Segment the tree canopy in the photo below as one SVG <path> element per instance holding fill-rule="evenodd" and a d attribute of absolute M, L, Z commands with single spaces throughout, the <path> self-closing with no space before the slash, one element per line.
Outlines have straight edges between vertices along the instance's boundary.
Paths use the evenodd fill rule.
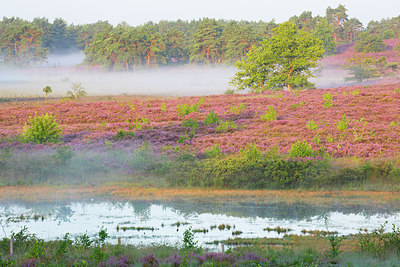
<path fill-rule="evenodd" d="M 281 24 L 275 29 L 271 38 L 263 41 L 261 45 L 251 50 L 242 60 L 237 62 L 238 71 L 232 79 L 231 84 L 235 86 L 238 90 L 249 89 L 255 92 L 260 92 L 266 90 L 282 89 L 286 87 L 290 90 L 297 87 L 311 87 L 312 85 L 307 79 L 313 76 L 310 69 L 318 66 L 318 60 L 322 58 L 324 51 L 323 44 L 319 39 L 313 38 L 311 34 L 299 29 L 296 25 L 290 22 L 286 22 Z"/>

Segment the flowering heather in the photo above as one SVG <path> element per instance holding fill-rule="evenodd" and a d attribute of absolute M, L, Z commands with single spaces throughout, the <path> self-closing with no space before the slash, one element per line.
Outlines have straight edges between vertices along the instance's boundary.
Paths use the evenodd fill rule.
<path fill-rule="evenodd" d="M 160 149 L 166 146 L 188 146 L 193 152 L 201 153 L 218 143 L 224 153 L 234 153 L 245 147 L 250 143 L 255 143 L 260 150 L 265 151 L 276 145 L 282 153 L 287 153 L 293 144 L 301 140 L 312 144 L 315 149 L 323 147 L 334 157 L 346 157 L 353 156 L 367 158 L 382 156 L 389 157 L 398 155 L 400 151 L 400 123 L 392 123 L 400 121 L 400 93 L 396 93 L 396 88 L 400 88 L 400 83 L 396 84 L 344 87 L 332 89 L 320 89 L 297 92 L 268 92 L 257 95 L 251 94 L 206 96 L 203 104 L 200 97 L 188 97 L 166 100 L 149 100 L 82 102 L 69 102 L 52 104 L 24 102 L 4 103 L 0 105 L 0 148 L 11 145 L 16 149 L 46 149 L 44 145 L 20 144 L 15 138 L 20 134 L 29 116 L 36 114 L 52 113 L 63 130 L 63 144 L 71 146 L 75 150 L 92 150 L 99 151 L 107 149 L 106 142 L 110 147 L 125 149 L 135 147 L 146 141 L 152 144 L 153 148 Z M 225 132 L 216 130 L 216 124 L 204 125 L 203 121 L 212 110 L 221 120 L 233 122 L 238 128 Z M 182 117 L 178 116 L 176 107 L 183 104 L 194 105 L 200 102 L 198 110 Z M 276 120 L 270 122 L 259 118 L 272 105 L 278 114 Z M 182 122 L 189 119 L 198 121 L 198 127 L 192 136 Z M 345 114 L 348 121 L 349 128 L 344 131 L 338 130 L 336 126 Z M 135 133 L 115 142 L 114 137 L 119 130 Z M 332 95 L 332 107 L 324 108 L 324 96 L 327 92 Z M 247 108 L 240 113 L 233 111 L 231 107 L 239 105 L 244 102 Z M 318 129 L 311 130 L 306 127 L 310 119 L 319 125 Z M 135 122 L 140 122 L 140 118 L 146 118 L 150 124 L 142 123 L 137 129 L 131 125 Z M 180 144 L 176 142 L 185 134 L 190 136 Z M 352 94 L 356 89 L 360 94 Z M 317 134 L 318 143 L 314 141 Z"/>

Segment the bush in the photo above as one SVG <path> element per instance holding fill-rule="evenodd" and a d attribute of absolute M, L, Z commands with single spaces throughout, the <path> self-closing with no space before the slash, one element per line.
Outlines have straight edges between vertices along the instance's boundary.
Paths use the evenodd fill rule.
<path fill-rule="evenodd" d="M 204 125 L 208 126 L 208 125 L 216 123 L 218 123 L 219 119 L 218 114 L 214 113 L 214 111 L 210 111 L 206 117 L 204 121 Z"/>
<path fill-rule="evenodd" d="M 33 142 L 38 144 L 53 143 L 58 143 L 61 139 L 62 130 L 60 128 L 54 117 L 50 114 L 46 113 L 46 114 L 40 116 L 30 117 L 28 121 L 22 131 L 22 135 L 21 136 L 23 141 L 28 142 Z"/>
<path fill-rule="evenodd" d="M 337 130 L 342 131 L 344 131 L 348 129 L 349 125 L 348 126 L 349 119 L 346 118 L 348 117 L 344 114 L 341 120 L 342 121 L 339 121 L 336 125 Z"/>
<path fill-rule="evenodd" d="M 294 158 L 307 157 L 313 157 L 317 155 L 317 151 L 314 150 L 311 146 L 311 145 L 304 141 L 296 141 L 298 142 L 294 143 L 289 151 L 289 156 Z"/>
<path fill-rule="evenodd" d="M 205 150 L 205 157 L 208 158 L 215 158 L 222 157 L 223 153 L 217 142 L 215 145 Z"/>
<path fill-rule="evenodd" d="M 272 122 L 270 121 L 275 121 L 277 118 L 277 113 L 274 108 L 273 106 L 269 106 L 269 111 L 265 111 L 267 112 L 265 114 L 260 116 L 261 119 L 267 121 Z"/>
<path fill-rule="evenodd" d="M 230 121 L 220 121 L 219 120 L 218 125 L 216 128 L 217 131 L 226 132 L 230 131 L 237 128 L 237 126 L 234 122 Z"/>
<path fill-rule="evenodd" d="M 72 84 L 71 90 L 67 92 L 67 96 L 73 99 L 76 99 L 82 96 L 86 96 L 87 94 L 84 87 L 81 83 L 76 82 Z"/>
<path fill-rule="evenodd" d="M 198 104 L 194 104 L 190 106 L 186 104 L 182 104 L 184 105 L 177 105 L 177 112 L 179 117 L 182 117 L 189 114 L 194 112 L 198 112 Z"/>

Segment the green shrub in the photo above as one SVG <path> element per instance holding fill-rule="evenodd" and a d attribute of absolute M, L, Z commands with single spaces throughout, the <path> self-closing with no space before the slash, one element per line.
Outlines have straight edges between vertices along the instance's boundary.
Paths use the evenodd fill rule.
<path fill-rule="evenodd" d="M 342 131 L 344 131 L 348 129 L 349 125 L 348 126 L 349 119 L 346 118 L 348 117 L 344 114 L 341 120 L 342 121 L 339 121 L 336 125 L 337 130 Z"/>
<path fill-rule="evenodd" d="M 259 159 L 263 156 L 261 152 L 256 145 L 257 144 L 251 143 L 249 143 L 247 147 L 240 151 L 245 159 L 250 160 L 255 160 Z"/>
<path fill-rule="evenodd" d="M 76 99 L 82 96 L 86 96 L 87 94 L 84 87 L 81 83 L 76 82 L 72 84 L 71 89 L 73 90 L 68 91 L 67 94 L 68 97 L 74 99 Z"/>
<path fill-rule="evenodd" d="M 198 122 L 196 121 L 198 120 L 192 119 L 182 120 L 182 125 L 183 127 L 187 127 L 192 129 L 192 131 L 195 131 L 199 126 Z"/>
<path fill-rule="evenodd" d="M 134 137 L 136 137 L 134 133 L 135 132 L 128 131 L 122 130 L 124 129 L 119 129 L 115 135 L 114 134 L 113 140 L 116 141 L 122 140 L 129 136 L 130 137 L 136 138 Z"/>
<path fill-rule="evenodd" d="M 135 170 L 144 170 L 148 168 L 153 162 L 153 158 L 152 156 L 150 144 L 146 142 L 134 150 L 133 156 L 130 163 L 131 167 Z"/>
<path fill-rule="evenodd" d="M 317 155 L 317 153 L 311 146 L 311 145 L 304 141 L 296 141 L 298 142 L 294 143 L 289 151 L 289 156 L 294 158 L 307 157 L 312 157 Z"/>
<path fill-rule="evenodd" d="M 325 108 L 329 108 L 333 106 L 332 98 L 333 100 L 333 98 L 331 94 L 329 93 L 326 94 L 325 95 L 324 93 L 323 98 L 325 102 L 323 106 Z"/>
<path fill-rule="evenodd" d="M 318 129 L 319 126 L 318 125 L 316 122 L 310 119 L 309 119 L 307 124 L 307 128 L 311 130 L 315 130 Z"/>
<path fill-rule="evenodd" d="M 204 151 L 206 159 L 207 158 L 218 158 L 223 156 L 223 153 L 218 143 L 217 143 L 213 146 L 209 148 L 208 148 Z"/>
<path fill-rule="evenodd" d="M 71 146 L 60 146 L 56 148 L 56 157 L 57 161 L 61 164 L 65 164 L 69 162 L 72 158 L 74 154 L 70 147 Z"/>
<path fill-rule="evenodd" d="M 214 113 L 214 111 L 210 111 L 206 117 L 204 121 L 204 125 L 208 126 L 208 125 L 216 123 L 218 123 L 219 119 L 218 114 Z"/>
<path fill-rule="evenodd" d="M 229 109 L 231 111 L 235 114 L 239 114 L 243 112 L 243 110 L 245 110 L 247 108 L 245 104 L 246 103 L 240 103 L 240 105 L 238 106 L 230 106 Z"/>
<path fill-rule="evenodd" d="M 261 119 L 267 121 L 272 122 L 270 121 L 275 121 L 277 118 L 277 113 L 274 108 L 273 106 L 269 106 L 269 111 L 265 111 L 267 112 L 265 114 L 260 116 Z"/>
<path fill-rule="evenodd" d="M 185 104 L 181 105 L 177 105 L 177 113 L 179 117 L 182 117 L 189 114 L 194 112 L 198 112 L 198 104 L 189 105 Z"/>
<path fill-rule="evenodd" d="M 56 143 L 60 141 L 62 137 L 62 131 L 59 126 L 54 117 L 50 114 L 47 113 L 40 116 L 30 117 L 28 121 L 22 131 L 22 136 L 21 134 L 22 141 L 29 142 L 33 142 L 39 144 L 52 143 Z"/>
<path fill-rule="evenodd" d="M 230 121 L 220 121 L 219 120 L 218 125 L 216 128 L 217 131 L 226 132 L 228 132 L 229 131 L 237 128 L 237 126 L 234 122 Z"/>

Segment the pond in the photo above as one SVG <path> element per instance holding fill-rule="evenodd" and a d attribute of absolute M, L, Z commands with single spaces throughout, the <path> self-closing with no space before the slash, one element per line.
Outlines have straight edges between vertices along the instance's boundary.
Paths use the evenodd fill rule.
<path fill-rule="evenodd" d="M 102 227 L 106 228 L 110 236 L 109 242 L 114 243 L 120 238 L 123 244 L 143 245 L 156 244 L 181 244 L 183 237 L 183 232 L 190 227 L 197 230 L 205 230 L 195 234 L 195 238 L 201 246 L 213 247 L 212 242 L 216 240 L 220 241 L 237 237 L 233 233 L 238 231 L 242 232 L 238 237 L 244 238 L 265 237 L 283 237 L 284 233 L 264 230 L 268 227 L 273 228 L 278 226 L 282 228 L 291 228 L 290 234 L 303 235 L 305 230 L 337 231 L 340 235 L 354 234 L 365 228 L 371 231 L 388 221 L 387 230 L 391 229 L 392 224 L 400 225 L 400 209 L 396 203 L 376 204 L 369 203 L 363 204 L 351 204 L 332 201 L 329 205 L 325 204 L 298 202 L 291 203 L 283 202 L 258 204 L 250 202 L 224 201 L 114 201 L 97 199 L 85 201 L 74 201 L 26 202 L 4 201 L 0 203 L 0 219 L 5 233 L 8 237 L 12 231 L 17 232 L 26 226 L 30 232 L 46 240 L 61 238 L 67 233 L 76 236 L 86 233 L 90 236 L 95 236 Z"/>

